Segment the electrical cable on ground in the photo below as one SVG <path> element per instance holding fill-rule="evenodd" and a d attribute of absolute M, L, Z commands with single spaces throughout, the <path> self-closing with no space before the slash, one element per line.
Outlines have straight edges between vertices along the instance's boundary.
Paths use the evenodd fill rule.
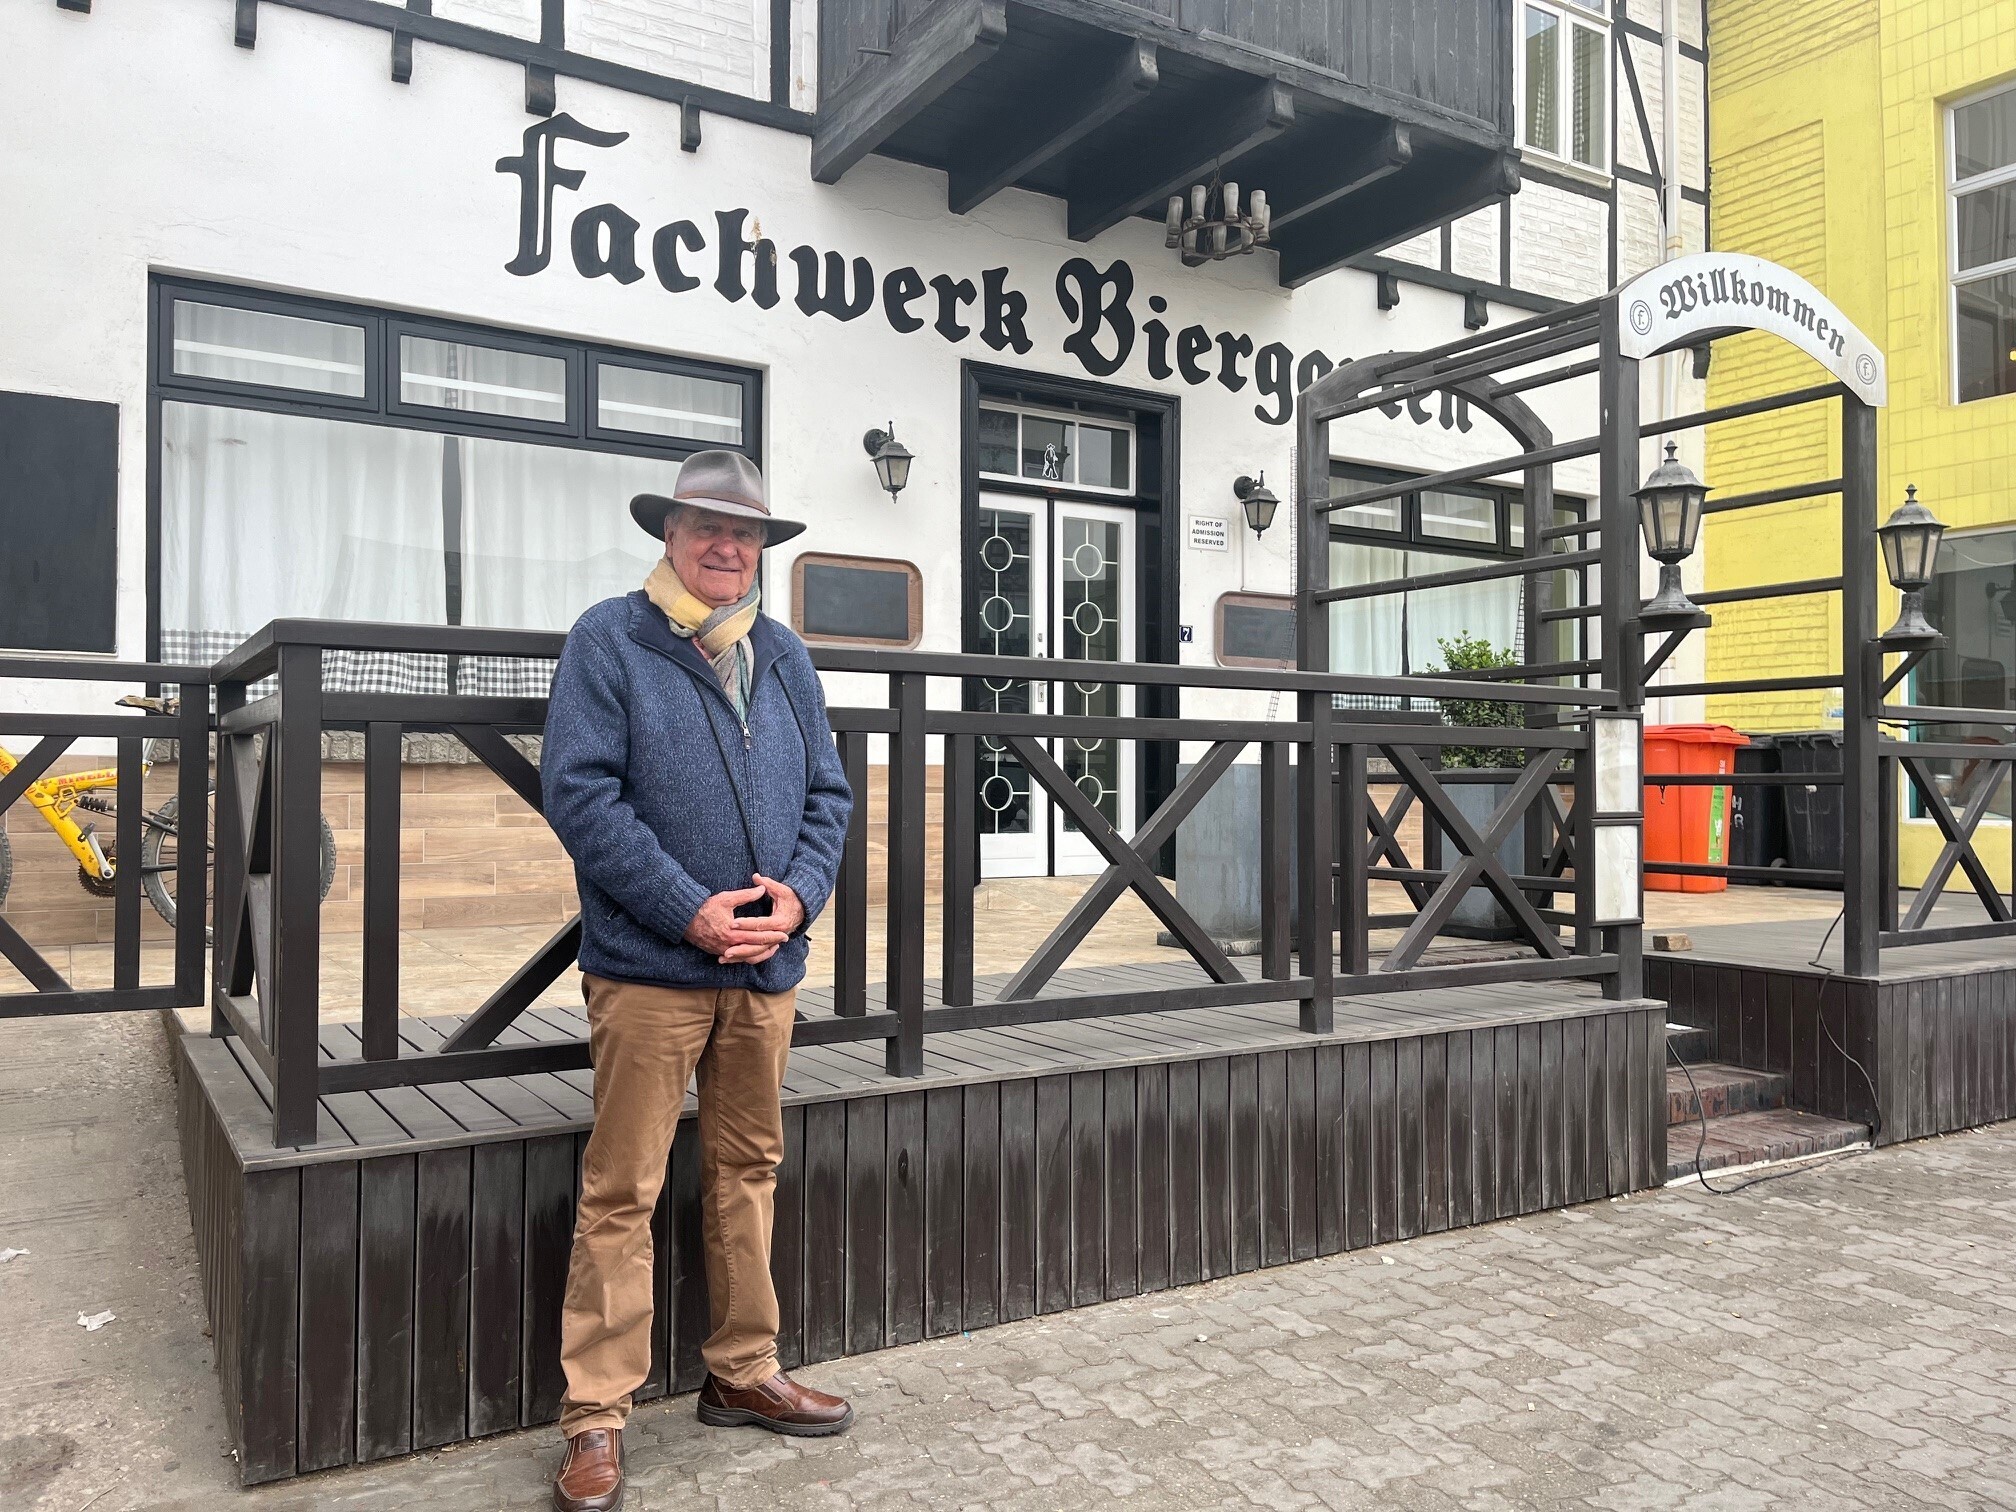
<path fill-rule="evenodd" d="M 1818 1009 L 1819 1025 L 1837 1052 L 1858 1070 L 1868 1089 L 1872 1114 L 1869 1147 L 1847 1151 L 1784 1170 L 1762 1174 L 1732 1186 L 1718 1187 L 1709 1181 L 1703 1167 L 1707 1129 L 1706 1109 L 1689 1067 L 1674 1050 L 1670 1038 L 1667 1044 L 1668 1056 L 1684 1073 L 1692 1094 L 1699 1127 L 1696 1152 L 1693 1161 L 1695 1178 L 1706 1191 L 1721 1196 L 1734 1195 L 1759 1184 L 1798 1175 L 1860 1155 L 1871 1153 L 1885 1123 L 1874 1083 L 1865 1066 L 1845 1048 L 1829 1026 L 1824 1012 L 1825 985 L 1823 981 Z M 1837 975 L 1820 962 L 1834 931 L 1845 915 L 1845 904 L 1827 930 L 1809 964 L 1832 978 Z"/>

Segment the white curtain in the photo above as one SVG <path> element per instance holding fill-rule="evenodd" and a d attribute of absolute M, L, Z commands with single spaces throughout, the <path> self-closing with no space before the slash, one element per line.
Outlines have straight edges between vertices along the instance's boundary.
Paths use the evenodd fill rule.
<path fill-rule="evenodd" d="M 1521 620 L 1519 579 L 1511 578 L 1347 601 L 1331 606 L 1331 665 L 1333 671 L 1385 676 L 1426 673 L 1443 664 L 1438 640 L 1464 634 L 1482 637 L 1505 651 L 1518 647 Z M 1331 543 L 1332 586 L 1359 586 L 1478 566 L 1492 559 L 1346 541 Z"/>
<path fill-rule="evenodd" d="M 473 625 L 563 631 L 592 603 L 637 589 L 664 549 L 635 525 L 627 505 L 638 492 L 671 493 L 680 465 L 672 461 L 483 439 L 464 439 L 464 622 Z"/>
<path fill-rule="evenodd" d="M 1404 669 L 1404 602 L 1399 594 L 1345 601 L 1331 606 L 1331 669 L 1336 672 L 1388 676 L 1399 676 Z M 1331 582 L 1336 587 L 1353 587 L 1405 577 L 1407 554 L 1403 549 L 1349 542 L 1333 542 L 1331 549 Z"/>
<path fill-rule="evenodd" d="M 1439 640 L 1465 634 L 1486 640 L 1501 651 L 1515 651 L 1519 637 L 1520 580 L 1514 577 L 1415 592 L 1408 596 L 1408 671 L 1419 674 L 1438 668 L 1444 663 Z M 1494 559 L 1416 551 L 1408 552 L 1407 576 L 1419 576 L 1476 567 Z"/>
<path fill-rule="evenodd" d="M 165 632 L 237 638 L 280 616 L 441 623 L 446 617 L 441 499 L 443 436 L 385 427 L 171 402 L 163 410 L 161 621 Z"/>

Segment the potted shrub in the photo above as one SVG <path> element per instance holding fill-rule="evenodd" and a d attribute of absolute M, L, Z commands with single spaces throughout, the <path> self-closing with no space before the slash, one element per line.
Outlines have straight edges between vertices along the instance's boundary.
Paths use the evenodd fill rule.
<path fill-rule="evenodd" d="M 1450 799 L 1475 829 L 1482 831 L 1517 780 L 1519 767 L 1516 748 L 1452 746 L 1441 749 L 1439 765 L 1445 769 L 1501 772 L 1503 776 L 1490 780 L 1448 782 Z M 1517 939 L 1519 932 L 1509 913 L 1489 887 L 1472 887 L 1452 916 L 1446 932 L 1472 938 Z M 1443 665 L 1433 670 L 1444 673 L 1478 672 L 1517 666 L 1517 657 L 1508 649 L 1500 649 L 1485 638 L 1462 634 L 1438 640 Z M 1519 704 L 1483 697 L 1438 699 L 1445 725 L 1468 728 L 1521 727 L 1524 719 Z M 1513 876 L 1525 871 L 1524 824 L 1517 825 L 1502 842 L 1497 853 L 1501 862 Z M 1444 839 L 1442 865 L 1454 865 L 1460 853 L 1452 840 Z"/>

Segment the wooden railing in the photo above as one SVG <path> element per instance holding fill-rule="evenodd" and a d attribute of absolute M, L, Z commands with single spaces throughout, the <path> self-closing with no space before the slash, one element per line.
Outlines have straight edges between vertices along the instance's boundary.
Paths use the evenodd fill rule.
<path fill-rule="evenodd" d="M 1328 1031 L 1337 995 L 1486 982 L 1614 975 L 1616 956 L 1597 952 L 1585 885 L 1568 881 L 1582 833 L 1571 815 L 1558 829 L 1548 876 L 1513 875 L 1497 859 L 1503 837 L 1560 784 L 1589 781 L 1587 711 L 1616 701 L 1603 691 L 1507 686 L 1493 695 L 1545 712 L 1546 728 L 1483 730 L 1387 723 L 1338 710 L 1341 695 L 1461 696 L 1465 684 L 1307 673 L 822 649 L 814 657 L 822 672 L 883 677 L 884 704 L 833 707 L 830 721 L 850 786 L 865 793 L 870 739 L 887 741 L 886 916 L 881 939 L 870 939 L 867 804 L 858 802 L 833 900 L 833 1007 L 798 1024 L 796 1044 L 881 1040 L 891 1075 L 919 1075 L 928 1034 L 1084 1017 L 1295 1001 L 1305 1030 Z M 311 1143 L 318 1095 L 586 1066 L 584 1042 L 498 1043 L 501 1035 L 575 959 L 579 923 L 562 927 L 431 1052 L 402 1049 L 399 1031 L 400 736 L 417 730 L 452 734 L 535 810 L 541 802 L 535 765 L 508 737 L 542 728 L 543 699 L 337 691 L 322 683 L 325 651 L 534 659 L 558 656 L 560 636 L 524 632 L 277 621 L 216 667 L 219 751 L 214 1033 L 240 1035 L 272 1086 L 277 1141 Z M 980 740 L 998 740 L 1107 863 L 1053 930 L 1004 984 L 975 988 L 973 891 L 978 877 L 975 754 Z M 361 730 L 365 748 L 361 1053 L 352 1058 L 318 1059 L 320 973 L 316 843 L 323 731 Z M 1261 765 L 1262 949 L 1256 974 L 1241 971 L 1156 872 L 1155 857 L 1185 818 L 1250 747 Z M 1290 694 L 1298 715 L 1285 720 L 1005 713 L 952 708 L 966 678 L 1156 687 L 1179 710 L 1184 689 Z M 1374 825 L 1367 762 L 1383 755 L 1456 853 L 1447 868 L 1409 870 L 1422 905 L 1398 943 L 1374 965 L 1371 932 L 1392 923 L 1367 907 Z M 1122 835 L 1053 758 L 1048 742 L 1071 737 L 1202 748 L 1188 772 L 1131 835 Z M 1059 969 L 1116 902 L 1131 891 L 1198 966 L 1194 983 L 1072 993 L 1058 982 Z M 1447 966 L 1422 963 L 1422 951 L 1474 886 L 1496 894 L 1532 950 L 1531 957 Z M 1507 751 L 1509 791 L 1482 827 L 1466 819 L 1430 754 L 1450 745 L 1495 745 Z M 944 762 L 941 951 L 934 991 L 925 952 L 928 867 L 926 784 L 934 740 Z M 1576 905 L 1558 913 L 1531 901 L 1540 886 L 1570 889 Z"/>
<path fill-rule="evenodd" d="M 154 741 L 178 741 L 181 752 L 207 752 L 210 671 L 206 667 L 39 658 L 0 658 L 0 743 L 19 753 L 18 763 L 0 779 L 0 816 L 16 836 L 31 832 L 40 819 L 23 820 L 24 798 L 80 740 L 112 744 L 116 789 L 98 789 L 84 795 L 94 806 L 81 814 L 111 841 L 106 849 L 114 863 L 111 986 L 78 987 L 0 912 L 0 957 L 24 978 L 29 990 L 0 994 L 0 1018 L 194 1007 L 204 1002 L 204 908 L 179 907 L 174 922 L 172 981 L 142 984 L 143 883 L 150 830 L 176 834 L 173 876 L 162 880 L 176 900 L 203 898 L 209 866 L 202 844 L 179 844 L 182 835 L 200 835 L 207 802 L 207 759 L 179 760 L 174 815 L 147 809 L 142 793 L 147 747 Z M 77 683 L 98 685 L 107 708 L 87 713 L 20 711 L 9 693 L 22 680 L 61 688 L 60 699 Z M 115 696 L 151 687 L 180 700 L 179 713 L 111 709 Z"/>

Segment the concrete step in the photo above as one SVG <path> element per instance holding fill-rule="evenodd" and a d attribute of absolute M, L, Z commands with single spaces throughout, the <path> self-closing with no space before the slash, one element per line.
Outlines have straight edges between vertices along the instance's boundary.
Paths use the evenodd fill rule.
<path fill-rule="evenodd" d="M 1794 1159 L 1844 1148 L 1869 1139 L 1869 1127 L 1781 1108 L 1773 1108 L 1710 1119 L 1706 1126 L 1706 1145 L 1701 1147 L 1700 1124 L 1668 1130 L 1669 1180 L 1695 1173 L 1697 1150 L 1700 1145 L 1700 1168 L 1705 1171 Z"/>
<path fill-rule="evenodd" d="M 1711 1120 L 1732 1115 L 1782 1107 L 1789 1087 L 1788 1076 L 1713 1062 L 1688 1066 L 1686 1072 L 1670 1065 L 1666 1072 L 1669 1127 L 1694 1122 L 1703 1114 Z M 1695 1097 L 1698 1090 L 1701 1107 L 1697 1111 Z"/>

